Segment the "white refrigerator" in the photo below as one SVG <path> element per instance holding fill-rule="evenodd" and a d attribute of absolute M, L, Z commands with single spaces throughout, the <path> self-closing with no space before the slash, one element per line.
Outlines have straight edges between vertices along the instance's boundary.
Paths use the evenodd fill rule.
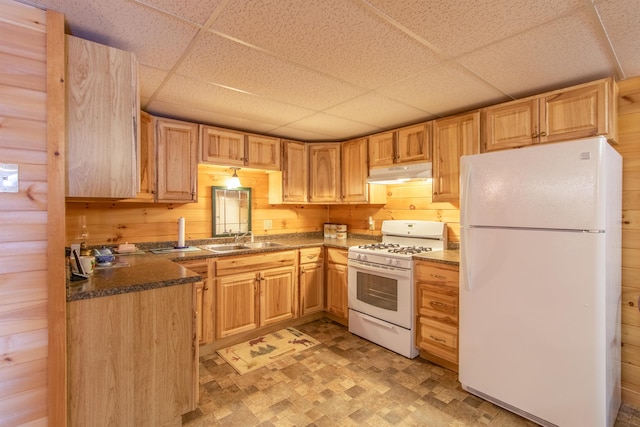
<path fill-rule="evenodd" d="M 613 426 L 621 402 L 620 391 L 621 240 L 621 205 L 622 159 L 603 137 L 585 139 L 461 157 L 461 239 L 459 361 L 459 380 L 465 390 L 545 426 Z"/>

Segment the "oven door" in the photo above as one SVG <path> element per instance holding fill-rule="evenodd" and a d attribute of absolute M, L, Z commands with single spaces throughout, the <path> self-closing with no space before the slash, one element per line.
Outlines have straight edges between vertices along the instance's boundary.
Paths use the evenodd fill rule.
<path fill-rule="evenodd" d="M 412 274 L 411 270 L 403 269 L 387 266 L 382 266 L 361 261 L 348 259 L 348 308 L 408 329 L 412 329 L 413 317 L 413 295 Z"/>

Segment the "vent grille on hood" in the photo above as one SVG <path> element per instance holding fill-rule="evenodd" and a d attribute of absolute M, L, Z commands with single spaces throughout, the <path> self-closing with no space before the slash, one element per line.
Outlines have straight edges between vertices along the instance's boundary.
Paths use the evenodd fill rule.
<path fill-rule="evenodd" d="M 387 167 L 370 169 L 367 182 L 371 184 L 390 184 L 404 182 L 412 180 L 422 180 L 432 178 L 432 163 L 430 162 L 405 165 L 396 165 Z"/>

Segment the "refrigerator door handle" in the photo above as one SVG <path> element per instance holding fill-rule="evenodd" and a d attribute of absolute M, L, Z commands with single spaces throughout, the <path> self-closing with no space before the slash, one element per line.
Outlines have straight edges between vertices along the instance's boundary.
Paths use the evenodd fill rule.
<path fill-rule="evenodd" d="M 467 162 L 464 172 L 464 178 L 462 190 L 463 194 L 463 198 L 461 202 L 462 213 L 461 224 L 463 226 L 468 226 L 469 222 L 467 216 L 468 209 L 469 203 L 471 179 L 471 164 Z"/>
<path fill-rule="evenodd" d="M 470 256 L 469 252 L 470 242 L 470 237 L 473 231 L 464 226 L 461 229 L 461 238 L 462 244 L 461 259 L 461 263 L 463 278 L 465 285 L 465 289 L 468 291 L 472 291 L 470 277 Z"/>

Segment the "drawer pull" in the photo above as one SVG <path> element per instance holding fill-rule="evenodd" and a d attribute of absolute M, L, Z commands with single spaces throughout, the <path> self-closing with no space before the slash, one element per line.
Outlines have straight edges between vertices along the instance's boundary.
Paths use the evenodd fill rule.
<path fill-rule="evenodd" d="M 313 259 L 317 257 L 317 255 L 308 255 L 307 258 L 309 259 Z"/>
<path fill-rule="evenodd" d="M 435 278 L 439 279 L 446 280 L 446 277 L 444 276 L 431 273 L 430 275 Z"/>
<path fill-rule="evenodd" d="M 447 306 L 447 304 L 437 301 L 431 301 L 430 304 L 432 307 L 437 308 L 446 308 Z"/>
<path fill-rule="evenodd" d="M 429 335 L 430 338 L 435 341 L 441 343 L 446 343 L 446 340 L 442 338 L 437 337 L 432 335 Z"/>

